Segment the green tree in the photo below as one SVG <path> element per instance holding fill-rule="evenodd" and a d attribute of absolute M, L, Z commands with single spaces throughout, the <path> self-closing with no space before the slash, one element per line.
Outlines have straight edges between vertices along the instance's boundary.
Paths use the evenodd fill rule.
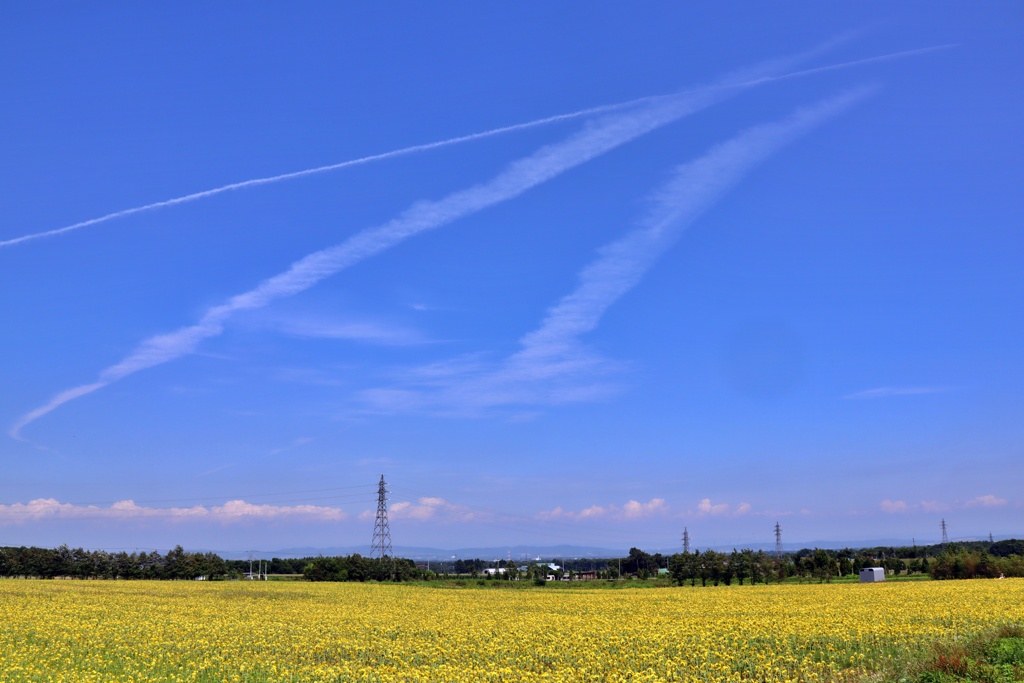
<path fill-rule="evenodd" d="M 837 572 L 837 568 L 836 561 L 827 550 L 821 549 L 815 549 L 813 553 L 810 557 L 813 574 L 820 582 L 831 582 Z"/>
<path fill-rule="evenodd" d="M 729 564 L 732 575 L 736 577 L 740 585 L 743 585 L 744 580 L 749 576 L 751 571 L 748 553 L 749 551 L 739 552 L 734 548 L 729 558 Z"/>

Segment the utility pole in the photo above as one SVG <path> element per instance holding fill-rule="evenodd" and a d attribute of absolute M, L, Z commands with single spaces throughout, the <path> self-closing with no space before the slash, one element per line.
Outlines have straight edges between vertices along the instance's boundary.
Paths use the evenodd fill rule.
<path fill-rule="evenodd" d="M 378 490 L 378 502 L 371 548 L 371 558 L 376 558 L 382 562 L 393 555 L 387 511 L 387 492 L 385 478 L 381 475 Z"/>
<path fill-rule="evenodd" d="M 947 530 L 947 524 L 943 518 L 941 521 L 942 545 L 943 549 L 945 549 L 949 542 Z"/>
<path fill-rule="evenodd" d="M 777 560 L 781 560 L 783 554 L 782 535 L 781 525 L 778 521 L 774 528 L 775 537 L 776 543 L 775 554 Z"/>
<path fill-rule="evenodd" d="M 684 527 L 683 538 L 682 536 L 683 546 L 683 554 L 690 554 L 690 538 L 687 527 Z"/>

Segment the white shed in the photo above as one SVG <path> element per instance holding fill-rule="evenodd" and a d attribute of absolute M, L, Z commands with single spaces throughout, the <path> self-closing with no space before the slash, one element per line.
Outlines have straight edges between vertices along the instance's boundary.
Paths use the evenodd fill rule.
<path fill-rule="evenodd" d="M 885 570 L 881 567 L 873 567 L 869 568 L 861 568 L 859 574 L 860 582 L 881 582 L 885 580 Z"/>

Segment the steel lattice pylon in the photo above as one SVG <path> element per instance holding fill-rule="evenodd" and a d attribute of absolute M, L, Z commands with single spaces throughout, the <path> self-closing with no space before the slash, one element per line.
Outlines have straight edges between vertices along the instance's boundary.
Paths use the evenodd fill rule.
<path fill-rule="evenodd" d="M 393 554 L 387 511 L 387 492 L 385 478 L 381 475 L 378 491 L 378 503 L 376 515 L 370 556 L 383 561 L 386 558 L 390 558 Z"/>

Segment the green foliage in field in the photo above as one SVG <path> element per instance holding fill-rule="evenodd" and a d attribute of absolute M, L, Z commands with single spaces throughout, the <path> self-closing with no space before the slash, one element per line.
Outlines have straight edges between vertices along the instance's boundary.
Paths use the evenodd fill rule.
<path fill-rule="evenodd" d="M 874 674 L 870 680 L 880 683 L 1019 683 L 1024 680 L 1024 624 L 1009 623 L 969 637 L 938 641 L 928 651 L 903 653 L 890 658 L 889 666 Z"/>

